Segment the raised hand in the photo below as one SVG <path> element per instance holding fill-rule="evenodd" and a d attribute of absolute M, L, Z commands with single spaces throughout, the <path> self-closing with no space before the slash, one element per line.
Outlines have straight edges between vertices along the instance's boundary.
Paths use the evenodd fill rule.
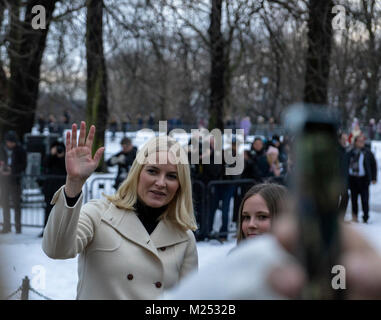
<path fill-rule="evenodd" d="M 66 194 L 70 197 L 73 197 L 81 191 L 83 185 L 88 177 L 94 172 L 98 165 L 105 148 L 103 147 L 99 148 L 92 158 L 92 148 L 95 132 L 95 127 L 93 124 L 90 129 L 86 140 L 86 123 L 82 121 L 80 127 L 80 132 L 77 146 L 77 124 L 72 124 L 72 132 L 67 132 L 66 139 L 66 151 L 65 160 L 67 175 L 65 190 Z"/>

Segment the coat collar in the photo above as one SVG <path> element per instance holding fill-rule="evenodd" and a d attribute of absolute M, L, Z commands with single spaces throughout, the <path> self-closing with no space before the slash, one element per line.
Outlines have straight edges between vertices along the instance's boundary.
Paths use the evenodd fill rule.
<path fill-rule="evenodd" d="M 157 256 L 158 256 L 157 248 L 173 245 L 187 240 L 187 236 L 185 232 L 180 230 L 174 226 L 171 222 L 162 220 L 160 221 L 150 236 L 137 216 L 135 212 L 117 208 L 114 204 L 110 203 L 108 210 L 102 215 L 102 220 L 111 226 L 123 236 L 128 239 L 147 249 Z"/>

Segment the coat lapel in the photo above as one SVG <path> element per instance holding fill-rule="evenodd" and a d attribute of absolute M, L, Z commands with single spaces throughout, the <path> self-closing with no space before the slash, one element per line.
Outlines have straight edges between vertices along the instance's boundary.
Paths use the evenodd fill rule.
<path fill-rule="evenodd" d="M 167 247 L 178 243 L 186 241 L 188 239 L 185 232 L 180 231 L 178 228 L 168 221 L 161 220 L 155 229 L 151 234 L 151 238 L 157 248 Z"/>
<path fill-rule="evenodd" d="M 152 252 L 154 255 L 158 257 L 158 252 L 145 228 L 137 216 L 133 211 L 128 211 L 121 209 L 116 208 L 112 203 L 109 208 L 105 213 L 102 218 L 105 222 L 111 226 L 116 230 L 123 236 L 133 242 Z"/>
<path fill-rule="evenodd" d="M 118 231 L 121 235 L 148 250 L 158 257 L 157 248 L 165 247 L 188 240 L 187 239 L 186 233 L 181 231 L 170 222 L 161 220 L 153 231 L 150 236 L 136 214 L 132 211 L 127 211 L 122 209 L 118 209 L 115 205 L 110 204 L 109 208 L 102 217 L 101 219 Z"/>

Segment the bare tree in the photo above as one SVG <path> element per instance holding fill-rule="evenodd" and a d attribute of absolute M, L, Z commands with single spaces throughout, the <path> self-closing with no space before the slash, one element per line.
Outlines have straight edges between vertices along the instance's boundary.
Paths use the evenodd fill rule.
<path fill-rule="evenodd" d="M 93 149 L 94 152 L 100 147 L 104 145 L 104 137 L 107 126 L 108 109 L 107 100 L 107 74 L 103 49 L 103 1 L 93 0 L 87 0 L 86 38 L 87 76 L 87 106 L 86 110 L 87 115 L 86 119 L 88 124 L 95 124 L 97 129 L 94 140 Z M 104 162 L 101 162 L 99 168 L 104 170 Z"/>
<path fill-rule="evenodd" d="M 2 4 L 7 4 L 9 19 L 9 32 L 6 36 L 6 40 L 8 44 L 9 70 L 9 76 L 6 82 L 7 84 L 6 97 L 0 107 L 0 117 L 3 121 L 0 131 L 3 132 L 9 129 L 15 129 L 21 138 L 25 133 L 29 132 L 33 126 L 39 91 L 40 69 L 42 59 L 46 44 L 46 39 L 53 13 L 57 0 L 31 0 L 24 2 L 17 0 L 8 2 L 3 0 Z M 32 13 L 32 8 L 37 5 L 41 5 L 45 8 L 46 18 L 46 28 L 34 29 L 32 25 L 33 14 Z M 4 76 L 5 72 L 3 70 L 1 80 L 4 86 L 5 80 Z M 23 9 L 25 13 L 25 17 L 21 21 L 21 12 Z"/>
<path fill-rule="evenodd" d="M 360 11 L 354 12 L 352 11 L 354 18 L 364 24 L 368 39 L 366 40 L 367 48 L 364 58 L 368 62 L 366 67 L 363 69 L 364 73 L 364 79 L 367 85 L 366 92 L 366 98 L 363 104 L 363 106 L 367 108 L 366 113 L 367 118 L 376 118 L 379 114 L 380 108 L 378 102 L 380 74 L 381 53 L 379 39 L 377 39 L 377 25 L 381 17 L 381 13 L 377 8 L 376 0 L 361 0 Z"/>
<path fill-rule="evenodd" d="M 225 49 L 224 40 L 221 29 L 222 5 L 223 0 L 212 0 L 210 19 L 210 26 L 208 31 L 210 38 L 210 56 L 211 60 L 210 81 L 210 104 L 209 108 L 210 112 L 209 124 L 208 125 L 210 130 L 214 128 L 223 129 L 223 116 L 225 92 L 225 78 L 226 66 L 224 50 Z"/>
<path fill-rule="evenodd" d="M 333 1 L 331 0 L 322 1 L 318 0 L 309 0 L 308 36 L 308 50 L 306 60 L 305 87 L 304 90 L 304 101 L 308 103 L 322 104 L 326 105 L 328 101 L 327 97 L 330 66 L 330 61 L 332 34 L 332 15 Z"/>

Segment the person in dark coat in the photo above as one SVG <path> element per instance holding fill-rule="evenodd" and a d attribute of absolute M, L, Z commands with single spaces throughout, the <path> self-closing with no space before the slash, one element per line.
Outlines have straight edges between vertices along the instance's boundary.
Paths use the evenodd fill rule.
<path fill-rule="evenodd" d="M 262 182 L 263 180 L 262 176 L 263 166 L 263 162 L 266 161 L 266 157 L 263 139 L 257 136 L 252 143 L 250 150 L 244 150 L 244 169 L 241 175 L 240 179 L 250 179 L 254 180 L 252 184 L 248 183 L 242 184 L 237 188 L 237 192 L 235 198 L 235 203 L 233 213 L 233 222 L 237 222 L 238 212 L 239 206 L 244 196 L 249 189 L 254 185 Z M 263 157 L 265 160 L 261 161 Z"/>
<path fill-rule="evenodd" d="M 262 171 L 263 171 L 260 159 L 265 158 L 265 150 L 263 141 L 260 137 L 256 137 L 253 142 L 249 151 L 244 151 L 244 170 L 241 176 L 243 180 L 244 179 L 253 179 L 257 181 L 257 183 L 262 182 Z M 244 195 L 251 187 L 249 184 L 243 191 Z"/>
<path fill-rule="evenodd" d="M 347 146 L 348 135 L 346 133 L 342 132 L 339 135 L 339 149 L 340 163 L 340 167 L 342 170 L 342 175 L 344 182 L 343 190 L 341 191 L 339 205 L 339 209 L 342 215 L 345 216 L 346 211 L 349 200 L 348 186 L 349 180 L 349 155 L 348 151 Z"/>
<path fill-rule="evenodd" d="M 137 151 L 137 147 L 133 146 L 132 142 L 129 138 L 125 137 L 121 141 L 122 150 L 118 153 L 114 155 L 106 162 L 107 166 L 113 166 L 118 165 L 118 171 L 114 186 L 115 189 L 117 190 L 120 184 L 124 181 L 128 174 L 130 168 L 132 164 L 135 159 Z"/>
<path fill-rule="evenodd" d="M 237 222 L 237 218 L 239 205 L 239 201 L 241 201 L 242 197 L 241 193 L 242 191 L 239 184 L 237 183 L 233 183 L 235 184 L 229 184 L 225 185 L 226 191 L 225 190 L 225 195 L 229 200 L 226 200 L 228 208 L 228 212 L 230 211 L 230 198 L 233 197 L 233 209 L 232 222 Z M 242 152 L 238 150 L 237 149 L 237 142 L 235 138 L 232 139 L 231 147 L 230 151 L 233 157 L 237 157 L 237 152 Z M 240 174 L 236 174 L 234 175 L 224 175 L 224 179 L 227 180 L 238 180 L 242 178 Z M 234 163 L 230 165 L 226 164 L 226 168 L 230 167 L 234 167 L 237 163 Z M 225 150 L 226 153 L 229 150 Z"/>
<path fill-rule="evenodd" d="M 15 225 L 16 233 L 21 233 L 21 196 L 22 192 L 21 183 L 21 175 L 26 167 L 26 153 L 22 146 L 19 143 L 17 135 L 15 131 L 9 131 L 5 134 L 4 143 L 0 148 L 0 173 L 1 195 L 1 205 L 3 209 L 3 226 L 2 233 L 8 233 L 11 231 L 10 214 L 10 208 L 12 202 L 15 212 Z"/>
<path fill-rule="evenodd" d="M 37 118 L 38 126 L 40 134 L 43 134 L 46 123 L 45 119 L 43 115 L 39 115 L 38 120 Z"/>
<path fill-rule="evenodd" d="M 217 237 L 217 235 L 213 233 L 213 224 L 216 211 L 219 205 L 219 201 L 222 200 L 222 224 L 219 234 L 218 232 L 219 240 L 223 241 L 227 239 L 227 235 L 229 212 L 229 205 L 232 194 L 231 189 L 222 184 L 216 184 L 211 187 L 211 193 L 210 204 L 208 214 L 208 233 L 211 238 Z M 215 150 L 214 141 L 214 136 L 210 136 L 210 149 L 201 156 L 202 163 L 201 167 L 202 173 L 201 179 L 207 188 L 209 182 L 219 180 L 223 180 L 225 171 L 225 165 L 223 158 L 222 150 Z M 215 155 L 217 152 L 221 153 L 221 163 L 215 162 Z M 205 163 L 207 158 L 211 159 L 209 164 Z"/>
<path fill-rule="evenodd" d="M 349 152 L 349 188 L 351 192 L 352 214 L 352 221 L 358 222 L 358 197 L 360 194 L 363 213 L 363 222 L 367 223 L 369 216 L 369 187 L 370 183 L 375 184 L 377 180 L 377 164 L 374 155 L 369 149 L 365 147 L 365 138 L 362 133 L 354 138 L 354 147 Z"/>
<path fill-rule="evenodd" d="M 44 176 L 42 190 L 45 200 L 45 207 L 44 228 L 46 225 L 53 205 L 51 205 L 51 201 L 55 192 L 63 185 L 65 184 L 66 178 L 65 155 L 65 147 L 64 143 L 56 141 L 51 145 L 50 149 L 50 153 L 45 159 L 43 165 L 43 172 Z M 39 237 L 43 237 L 43 231 L 39 236 Z"/>

